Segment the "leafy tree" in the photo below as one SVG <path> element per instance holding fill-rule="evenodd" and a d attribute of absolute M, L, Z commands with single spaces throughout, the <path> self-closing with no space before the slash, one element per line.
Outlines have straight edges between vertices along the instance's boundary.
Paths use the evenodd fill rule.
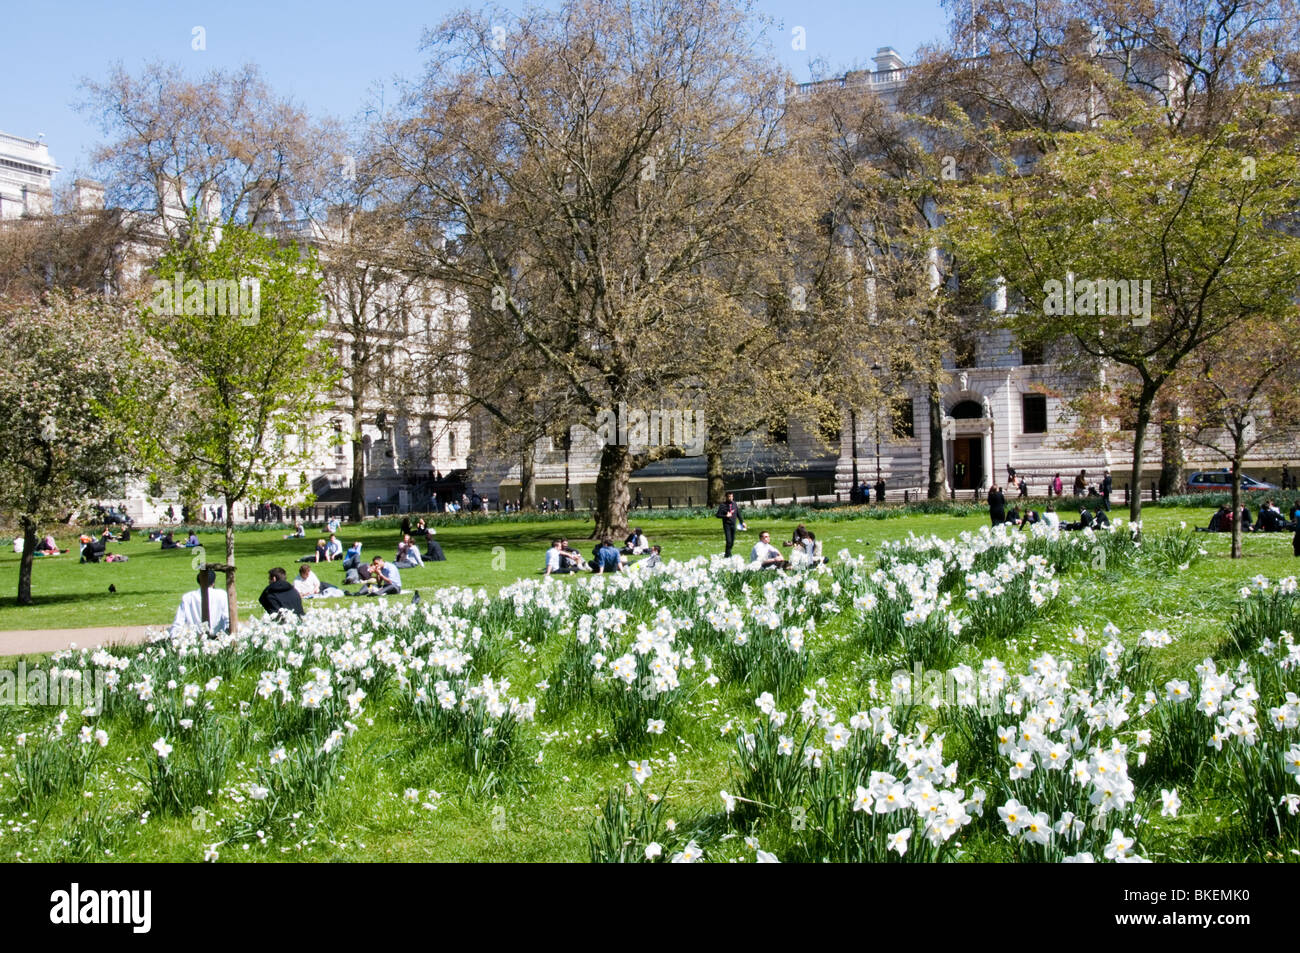
<path fill-rule="evenodd" d="M 0 468 L 6 475 L 0 483 L 0 506 L 13 512 L 22 528 L 24 544 L 18 579 L 17 604 L 32 605 L 32 572 L 39 527 L 45 522 L 67 520 L 88 498 L 105 494 L 133 469 L 135 442 L 130 428 L 118 411 L 131 386 L 123 369 L 123 351 L 135 325 L 126 302 L 115 304 L 98 298 L 51 293 L 46 300 L 7 298 L 0 300 L 0 330 L 8 353 L 0 366 Z"/>
<path fill-rule="evenodd" d="M 600 414 L 622 405 L 646 409 L 685 404 L 703 377 L 699 356 L 715 345 L 697 332 L 719 295 L 710 260 L 745 251 L 756 222 L 774 219 L 757 211 L 768 200 L 764 174 L 784 145 L 779 132 L 785 81 L 755 55 L 752 27 L 744 12 L 724 0 L 703 3 L 572 0 L 555 12 L 534 8 L 517 17 L 500 10 L 456 15 L 430 35 L 431 67 L 400 123 L 387 130 L 390 176 L 422 229 L 431 271 L 465 289 L 475 314 L 493 315 L 504 341 L 519 341 L 542 356 L 556 385 L 594 429 Z M 634 449 L 611 442 L 602 447 L 596 490 L 595 535 L 621 535 L 626 528 L 629 474 L 672 448 Z"/>
<path fill-rule="evenodd" d="M 234 561 L 234 505 L 248 499 L 290 503 L 308 496 L 310 489 L 288 479 L 306 468 L 321 448 L 330 393 L 338 378 L 332 348 L 322 332 L 325 319 L 319 291 L 320 278 L 313 251 L 240 226 L 225 226 L 218 235 L 192 212 L 189 223 L 196 239 L 174 245 L 157 264 L 152 297 L 144 309 L 144 327 L 165 353 L 165 363 L 152 372 L 173 382 L 165 417 L 175 424 L 151 441 L 152 460 L 159 469 L 175 475 L 184 492 L 221 497 L 225 512 L 225 561 L 232 630 L 237 624 Z M 214 308 L 212 289 L 227 281 L 242 291 L 239 314 Z"/>
<path fill-rule="evenodd" d="M 1001 154 L 1001 171 L 967 189 L 949 234 L 954 245 L 976 262 L 986 282 L 1002 278 L 1030 304 L 1010 319 L 1022 339 L 1045 342 L 1069 336 L 1093 360 L 1121 365 L 1135 380 L 1131 483 L 1139 487 L 1147 434 L 1159 392 L 1189 356 L 1251 325 L 1272 326 L 1294 307 L 1293 297 L 1300 282 L 1300 242 L 1280 225 L 1277 215 L 1300 205 L 1300 169 L 1295 138 L 1269 95 L 1260 94 L 1253 105 L 1244 104 L 1239 119 L 1203 137 L 1182 135 L 1142 112 L 1128 120 L 1052 137 L 1048 152 L 1024 173 L 1010 147 Z M 1140 519 L 1140 492 L 1130 502 L 1130 518 Z"/>
<path fill-rule="evenodd" d="M 1300 431 L 1300 308 L 1294 306 L 1273 322 L 1265 317 L 1221 336 L 1196 352 L 1184 365 L 1172 388 L 1184 413 L 1181 422 L 1191 441 L 1225 460 L 1232 474 L 1232 504 L 1234 515 L 1241 510 L 1241 470 L 1248 452 L 1270 449 L 1290 452 Z M 1241 558 L 1241 520 L 1233 518 L 1231 558 Z"/>

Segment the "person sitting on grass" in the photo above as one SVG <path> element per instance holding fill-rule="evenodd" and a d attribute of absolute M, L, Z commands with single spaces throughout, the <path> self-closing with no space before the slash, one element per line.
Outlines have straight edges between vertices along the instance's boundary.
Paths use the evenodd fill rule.
<path fill-rule="evenodd" d="M 562 567 L 566 567 L 571 571 L 588 571 L 590 567 L 588 563 L 583 559 L 580 553 L 569 546 L 569 542 L 567 538 L 561 538 L 561 563 Z"/>
<path fill-rule="evenodd" d="M 305 538 L 305 527 L 302 521 L 300 519 L 295 521 L 294 526 L 294 532 L 290 534 L 286 534 L 283 538 L 285 539 L 300 538 Z"/>
<path fill-rule="evenodd" d="M 345 585 L 358 585 L 370 581 L 373 577 L 369 563 L 361 562 L 345 570 Z"/>
<path fill-rule="evenodd" d="M 216 588 L 216 572 L 207 569 L 206 580 L 208 588 L 209 623 L 212 633 L 226 631 L 229 626 L 229 605 L 226 588 Z M 181 626 L 202 626 L 202 590 L 197 588 L 183 595 L 172 625 L 173 632 Z"/>
<path fill-rule="evenodd" d="M 409 569 L 422 567 L 423 563 L 418 547 L 413 542 L 409 534 L 404 534 L 403 539 L 398 545 L 394 564 L 400 569 Z"/>
<path fill-rule="evenodd" d="M 88 563 L 99 563 L 106 555 L 106 544 L 101 540 L 96 540 L 88 535 L 82 535 L 80 539 L 81 543 L 81 562 Z"/>
<path fill-rule="evenodd" d="M 299 567 L 298 578 L 293 582 L 294 587 L 302 598 L 337 597 L 343 594 L 342 590 L 331 584 L 320 580 L 309 566 L 304 564 Z"/>
<path fill-rule="evenodd" d="M 424 561 L 446 561 L 446 557 L 440 545 L 435 539 L 436 529 L 428 526 L 425 530 L 426 551 L 423 557 Z"/>
<path fill-rule="evenodd" d="M 636 564 L 643 569 L 652 569 L 661 567 L 663 563 L 661 552 L 661 547 L 658 545 L 653 545 L 649 555 L 643 560 Z"/>
<path fill-rule="evenodd" d="M 68 551 L 59 549 L 53 535 L 47 535 L 43 540 L 39 542 L 35 548 L 36 555 L 57 555 Z"/>
<path fill-rule="evenodd" d="M 327 546 L 324 539 L 319 539 L 313 552 L 296 560 L 301 563 L 305 563 L 324 562 L 328 561 L 327 554 Z"/>
<path fill-rule="evenodd" d="M 371 580 L 357 592 L 357 595 L 372 596 L 394 595 L 401 593 L 401 581 L 399 569 L 390 564 L 386 564 L 383 558 L 376 555 L 371 561 Z"/>
<path fill-rule="evenodd" d="M 637 526 L 629 535 L 625 541 L 625 545 L 622 551 L 623 555 L 644 555 L 650 551 L 650 545 L 641 528 Z"/>
<path fill-rule="evenodd" d="M 604 539 L 596 549 L 595 554 L 596 559 L 593 568 L 593 573 L 602 574 L 608 572 L 622 572 L 622 563 L 619 552 L 608 539 Z"/>
<path fill-rule="evenodd" d="M 188 534 L 186 542 L 182 545 L 186 548 L 192 548 L 201 545 L 194 530 L 191 529 Z"/>
<path fill-rule="evenodd" d="M 1277 532 L 1285 529 L 1285 522 L 1280 511 L 1272 499 L 1266 501 L 1259 511 L 1255 531 L 1260 532 Z"/>
<path fill-rule="evenodd" d="M 363 545 L 360 541 L 356 541 L 348 549 L 344 555 L 343 564 L 344 571 L 355 570 L 361 563 L 361 552 Z"/>
<path fill-rule="evenodd" d="M 268 571 L 268 583 L 259 597 L 259 602 L 269 616 L 276 616 L 285 610 L 290 611 L 300 617 L 304 617 L 305 613 L 301 597 L 293 585 L 288 582 L 286 570 L 281 567 L 275 567 Z"/>
<path fill-rule="evenodd" d="M 331 532 L 326 547 L 326 561 L 333 561 L 343 556 L 343 548 L 335 533 Z"/>
<path fill-rule="evenodd" d="M 543 571 L 545 575 L 551 575 L 572 572 L 572 568 L 564 564 L 564 559 L 561 539 L 557 538 L 552 541 L 551 547 L 546 551 Z"/>
<path fill-rule="evenodd" d="M 771 544 L 769 531 L 763 531 L 760 535 L 759 540 L 753 547 L 750 557 L 750 564 L 757 568 L 767 569 L 771 568 L 780 569 L 788 568 L 789 564 L 780 551 Z"/>

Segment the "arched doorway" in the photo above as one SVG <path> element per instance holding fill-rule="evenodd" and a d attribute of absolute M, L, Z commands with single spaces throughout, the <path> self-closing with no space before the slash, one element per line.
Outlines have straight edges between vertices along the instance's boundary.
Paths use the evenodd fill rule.
<path fill-rule="evenodd" d="M 953 441 L 952 451 L 953 471 L 953 488 L 958 489 L 973 490 L 983 487 L 985 473 L 984 438 L 982 434 L 958 434 Z M 949 416 L 955 420 L 975 420 L 983 418 L 983 407 L 975 401 L 967 399 L 959 402 L 952 407 Z"/>

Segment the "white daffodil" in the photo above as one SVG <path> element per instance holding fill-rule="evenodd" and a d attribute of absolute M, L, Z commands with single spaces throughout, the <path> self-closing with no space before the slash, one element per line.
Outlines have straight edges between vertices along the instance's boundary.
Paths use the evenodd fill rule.
<path fill-rule="evenodd" d="M 905 855 L 907 851 L 910 838 L 913 832 L 911 827 L 906 827 L 895 832 L 888 837 L 887 842 L 887 850 L 895 851 L 901 856 Z"/>
<path fill-rule="evenodd" d="M 632 768 L 634 777 L 638 785 L 642 784 L 651 776 L 652 772 L 648 760 L 643 760 L 639 762 L 633 761 L 628 761 L 628 766 Z"/>

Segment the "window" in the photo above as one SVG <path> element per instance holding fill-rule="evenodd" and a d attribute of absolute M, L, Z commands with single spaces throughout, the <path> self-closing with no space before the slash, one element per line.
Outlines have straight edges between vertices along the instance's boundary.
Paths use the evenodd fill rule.
<path fill-rule="evenodd" d="M 456 433 L 453 431 L 449 431 L 448 436 L 448 456 L 450 460 L 454 461 L 457 456 L 457 444 Z"/>
<path fill-rule="evenodd" d="M 783 418 L 769 423 L 767 438 L 769 443 L 783 445 L 787 443 L 789 439 L 788 428 L 788 421 Z"/>
<path fill-rule="evenodd" d="M 1023 433 L 1030 434 L 1047 432 L 1047 412 L 1045 395 L 1037 394 L 1025 394 L 1023 398 Z"/>
<path fill-rule="evenodd" d="M 968 334 L 959 334 L 953 341 L 954 361 L 956 368 L 970 368 L 976 366 L 976 343 L 974 337 Z"/>
<path fill-rule="evenodd" d="M 1044 348 L 1042 344 L 1038 342 L 1021 342 L 1021 363 L 1024 365 L 1039 365 L 1044 363 Z"/>
<path fill-rule="evenodd" d="M 914 409 L 912 397 L 905 397 L 900 399 L 895 403 L 893 415 L 893 433 L 896 438 L 907 439 L 915 437 L 914 416 Z"/>

